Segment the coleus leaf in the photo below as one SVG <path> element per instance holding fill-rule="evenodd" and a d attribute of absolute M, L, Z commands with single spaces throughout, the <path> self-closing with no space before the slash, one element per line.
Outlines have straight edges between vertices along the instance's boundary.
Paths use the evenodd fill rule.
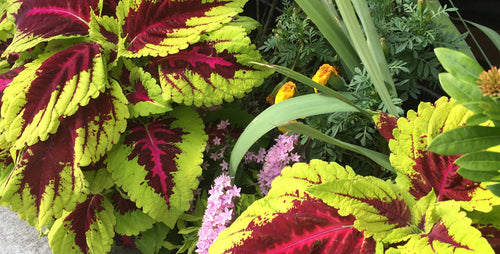
<path fill-rule="evenodd" d="M 31 48 L 41 42 L 58 39 L 81 37 L 88 35 L 90 17 L 90 13 L 98 10 L 100 0 L 65 1 L 51 0 L 20 0 L 21 5 L 15 15 L 15 23 L 17 27 L 14 39 L 5 52 L 20 52 Z"/>
<path fill-rule="evenodd" d="M 105 67 L 100 50 L 100 46 L 95 43 L 82 43 L 73 46 L 49 56 L 42 57 L 26 65 L 26 69 L 17 75 L 4 91 L 3 102 L 1 113 L 2 119 L 0 126 L 6 136 L 7 141 L 14 142 L 14 149 L 21 149 L 27 145 L 32 145 L 40 140 L 45 141 L 51 133 L 55 133 L 60 123 L 61 119 L 73 115 L 81 107 L 87 105 L 92 98 L 96 98 L 108 82 L 106 78 Z"/>
<path fill-rule="evenodd" d="M 401 253 L 467 253 L 495 253 L 486 239 L 482 237 L 481 232 L 471 225 L 471 220 L 465 216 L 465 212 L 460 211 L 460 204 L 451 200 L 444 202 L 438 202 L 434 208 L 428 211 L 425 218 L 427 222 L 425 228 L 425 232 L 420 234 L 413 234 L 406 244 L 397 247 Z"/>
<path fill-rule="evenodd" d="M 118 20 L 122 25 L 122 32 L 126 39 L 126 50 L 121 53 L 129 57 L 154 56 L 164 56 L 177 53 L 200 40 L 200 34 L 218 29 L 224 24 L 229 22 L 237 13 L 241 12 L 246 0 L 225 0 L 213 1 L 195 0 L 179 1 L 173 0 L 159 1 L 145 0 L 141 1 L 131 0 L 122 0 L 117 7 L 117 14 Z"/>
<path fill-rule="evenodd" d="M 3 93 L 4 91 L 12 81 L 19 73 L 25 69 L 25 67 L 24 66 L 20 66 L 4 73 L 0 74 L 0 99 L 3 95 Z M 0 108 L 2 104 L 0 101 Z"/>
<path fill-rule="evenodd" d="M 338 210 L 319 199 L 312 197 L 304 191 L 307 187 L 316 185 L 326 181 L 342 178 L 353 178 L 355 175 L 351 168 L 344 168 L 335 163 L 328 163 L 317 160 L 312 160 L 309 165 L 301 163 L 295 164 L 291 167 L 283 169 L 282 174 L 274 180 L 269 195 L 262 199 L 255 202 L 243 212 L 231 226 L 220 233 L 216 240 L 211 246 L 209 251 L 215 253 L 375 253 L 375 242 L 370 238 L 365 238 L 361 232 L 353 228 L 354 216 L 340 216 Z"/>
<path fill-rule="evenodd" d="M 395 138 L 389 141 L 389 147 L 391 151 L 390 161 L 397 172 L 396 182 L 406 189 L 418 199 L 426 195 L 433 189 L 437 196 L 437 201 L 452 200 L 460 201 L 463 208 L 468 210 L 475 209 L 486 212 L 490 210 L 492 205 L 500 204 L 500 199 L 486 189 L 486 184 L 472 181 L 465 179 L 457 173 L 458 166 L 453 163 L 461 155 L 448 156 L 440 155 L 427 151 L 428 144 L 439 134 L 463 125 L 472 112 L 450 100 L 443 97 L 433 105 L 429 103 L 420 103 L 418 112 L 409 111 L 406 118 L 400 118 L 397 122 L 397 128 L 393 132 Z"/>
<path fill-rule="evenodd" d="M 106 91 L 97 98 L 92 100 L 85 106 L 80 108 L 77 113 L 61 121 L 60 129 L 54 134 L 50 135 L 47 140 L 38 142 L 22 151 L 9 179 L 0 193 L 0 198 L 10 203 L 14 211 L 17 211 L 21 218 L 26 219 L 30 224 L 34 224 L 39 228 L 51 221 L 52 217 L 59 218 L 63 209 L 71 211 L 78 201 L 82 201 L 88 192 L 88 184 L 84 177 L 80 167 L 98 162 L 103 154 L 107 152 L 120 138 L 120 133 L 124 131 L 126 123 L 125 119 L 128 115 L 125 101 L 120 88 L 117 84 L 111 84 Z"/>
<path fill-rule="evenodd" d="M 165 118 L 156 119 L 149 122 L 134 121 L 129 124 L 128 130 L 121 141 L 109 155 L 107 161 L 108 168 L 117 184 L 124 190 L 133 202 L 146 213 L 155 219 L 163 222 L 170 227 L 174 225 L 178 217 L 191 206 L 189 202 L 194 196 L 192 191 L 198 187 L 199 182 L 197 178 L 201 175 L 202 153 L 206 145 L 207 137 L 203 131 L 204 127 L 202 120 L 191 108 L 178 107 L 166 114 Z"/>
<path fill-rule="evenodd" d="M 54 253 L 86 253 L 108 253 L 113 242 L 115 218 L 113 214 L 113 206 L 109 200 L 100 194 L 95 195 L 88 195 L 85 201 L 77 205 L 75 209 L 70 212 L 65 212 L 63 216 L 55 221 L 50 230 L 48 235 L 50 247 Z"/>
<path fill-rule="evenodd" d="M 345 216 L 353 215 L 356 219 L 353 224 L 356 229 L 363 231 L 367 237 L 373 236 L 375 240 L 380 241 L 392 233 L 392 231 L 398 228 L 405 228 L 413 223 L 411 208 L 416 204 L 412 197 L 404 193 L 400 188 L 388 181 L 384 181 L 379 178 L 371 177 L 359 177 L 356 179 L 342 179 L 307 188 L 307 192 L 327 203 L 329 205 L 338 209 L 340 215 Z"/>
<path fill-rule="evenodd" d="M 120 83 L 124 89 L 127 98 L 129 102 L 129 110 L 132 116 L 133 117 L 146 116 L 163 113 L 172 110 L 169 101 L 163 97 L 162 90 L 160 86 L 154 78 L 147 72 L 146 72 L 141 68 L 135 65 L 130 60 L 124 60 L 124 65 L 122 69 L 122 72 L 119 78 Z"/>
<path fill-rule="evenodd" d="M 490 244 L 495 251 L 495 253 L 500 253 L 500 206 L 494 206 L 491 212 L 485 213 L 476 211 L 468 212 L 467 215 L 468 218 L 472 219 L 472 225 L 478 229 L 482 233 L 483 237 L 487 239 Z"/>
<path fill-rule="evenodd" d="M 145 213 L 140 209 L 131 201 L 127 198 L 123 197 L 118 191 L 113 196 L 113 204 L 115 209 L 114 214 L 116 218 L 116 223 L 115 230 L 117 234 L 131 236 L 139 235 L 140 233 L 149 229 L 153 227 L 155 220 Z"/>
<path fill-rule="evenodd" d="M 176 54 L 154 59 L 158 65 L 160 81 L 165 96 L 175 102 L 189 105 L 193 104 L 197 106 L 203 105 L 208 106 L 221 104 L 224 100 L 229 102 L 233 101 L 234 97 L 239 98 L 256 86 L 260 85 L 264 81 L 262 80 L 273 72 L 258 65 L 252 65 L 250 61 L 259 61 L 262 57 L 252 44 L 244 29 L 234 25 L 228 24 L 216 31 L 202 35 L 199 42 Z"/>

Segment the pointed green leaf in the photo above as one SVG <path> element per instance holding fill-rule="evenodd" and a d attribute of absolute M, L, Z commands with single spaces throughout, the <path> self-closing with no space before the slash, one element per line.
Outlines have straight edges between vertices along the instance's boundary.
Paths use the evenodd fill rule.
<path fill-rule="evenodd" d="M 349 39 L 342 29 L 335 17 L 328 12 L 328 8 L 322 8 L 320 1 L 316 0 L 297 0 L 297 2 L 301 8 L 305 11 L 321 32 L 340 56 L 340 57 L 345 63 L 351 75 L 356 67 L 361 68 L 361 62 Z"/>
<path fill-rule="evenodd" d="M 49 232 L 49 243 L 52 250 L 55 254 L 78 253 L 107 253 L 111 250 L 111 246 L 113 242 L 115 218 L 113 214 L 113 207 L 110 201 L 100 194 L 95 195 L 89 195 L 85 202 L 78 204 L 75 209 L 70 212 L 65 212 L 62 217 L 55 221 Z"/>
<path fill-rule="evenodd" d="M 435 48 L 434 51 L 438 59 L 446 71 L 453 75 L 457 79 L 469 84 L 475 84 L 478 79 L 479 75 L 484 71 L 477 61 L 465 54 L 461 52 L 454 50 L 446 48 Z"/>
<path fill-rule="evenodd" d="M 433 152 L 446 155 L 455 155 L 473 152 L 492 147 L 500 144 L 500 127 L 476 126 L 465 126 L 448 131 L 440 135 L 433 140 L 428 149 Z"/>
<path fill-rule="evenodd" d="M 258 86 L 273 72 L 266 68 L 249 63 L 253 61 L 262 61 L 260 55 L 243 28 L 230 23 L 215 31 L 201 35 L 199 42 L 177 53 L 152 60 L 158 64 L 161 85 L 164 93 L 164 97 L 178 103 L 182 103 L 186 105 L 205 106 L 219 105 L 225 101 L 230 102 L 237 98 L 241 98 L 253 88 Z"/>
<path fill-rule="evenodd" d="M 499 52 L 500 50 L 500 35 L 494 30 L 490 28 L 473 22 L 466 20 L 469 23 L 475 26 L 479 29 L 491 40 L 498 50 Z"/>
<path fill-rule="evenodd" d="M 484 102 L 493 102 L 491 98 L 483 96 L 482 92 L 476 83 L 467 83 L 463 81 L 458 79 L 449 73 L 439 73 L 439 80 L 442 87 L 445 92 L 459 103 L 463 104 L 463 105 L 476 113 L 481 113 L 483 109 L 477 104 Z"/>
<path fill-rule="evenodd" d="M 308 136 L 334 145 L 360 154 L 365 156 L 372 160 L 381 166 L 386 169 L 395 172 L 391 165 L 389 161 L 389 157 L 387 155 L 359 146 L 348 143 L 331 137 L 307 125 L 301 123 L 295 122 L 292 122 L 281 125 L 281 128 L 297 133 L 303 134 Z"/>
<path fill-rule="evenodd" d="M 207 137 L 204 132 L 204 126 L 202 121 L 192 109 L 185 107 L 178 107 L 161 118 L 150 121 L 143 119 L 130 122 L 128 128 L 121 141 L 109 154 L 107 160 L 108 167 L 117 185 L 121 187 L 135 204 L 151 217 L 166 224 L 172 228 L 180 215 L 190 207 L 190 202 L 194 197 L 193 190 L 199 186 L 198 178 L 201 174 L 202 153 L 205 148 Z"/>
<path fill-rule="evenodd" d="M 486 171 L 496 171 L 500 170 L 500 153 L 496 152 L 486 151 L 476 152 L 467 154 L 459 158 L 454 163 L 469 170 Z"/>

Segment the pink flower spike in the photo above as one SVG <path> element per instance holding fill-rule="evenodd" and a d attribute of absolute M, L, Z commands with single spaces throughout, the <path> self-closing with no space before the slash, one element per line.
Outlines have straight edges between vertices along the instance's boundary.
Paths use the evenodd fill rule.
<path fill-rule="evenodd" d="M 208 197 L 207 204 L 201 228 L 198 232 L 199 239 L 196 245 L 197 247 L 196 253 L 208 254 L 208 250 L 210 246 L 217 238 L 220 232 L 230 225 L 233 219 L 234 209 L 235 207 L 233 201 L 234 197 L 240 197 L 240 189 L 231 184 L 231 178 L 225 173 L 216 178 L 209 192 L 210 196 Z"/>
<path fill-rule="evenodd" d="M 221 120 L 221 122 L 217 125 L 217 129 L 219 130 L 223 130 L 227 128 L 227 126 L 229 126 L 230 125 L 229 120 Z"/>

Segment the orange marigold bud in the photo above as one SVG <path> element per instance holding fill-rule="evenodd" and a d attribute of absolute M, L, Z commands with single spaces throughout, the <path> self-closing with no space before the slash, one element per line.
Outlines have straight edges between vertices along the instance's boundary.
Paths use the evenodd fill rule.
<path fill-rule="evenodd" d="M 275 97 L 274 103 L 278 103 L 285 100 L 290 98 L 294 96 L 296 90 L 296 86 L 292 81 L 288 81 L 280 88 Z"/>
<path fill-rule="evenodd" d="M 324 64 L 321 66 L 320 67 L 312 78 L 312 80 L 320 84 L 325 85 L 328 81 L 332 73 L 336 76 L 339 76 L 338 72 L 336 68 L 328 64 Z M 314 89 L 316 93 L 317 93 L 317 89 Z"/>
<path fill-rule="evenodd" d="M 484 96 L 496 97 L 500 97 L 500 72 L 498 68 L 494 66 L 488 71 L 484 71 L 480 74 L 479 79 L 477 82 L 479 85 Z"/>

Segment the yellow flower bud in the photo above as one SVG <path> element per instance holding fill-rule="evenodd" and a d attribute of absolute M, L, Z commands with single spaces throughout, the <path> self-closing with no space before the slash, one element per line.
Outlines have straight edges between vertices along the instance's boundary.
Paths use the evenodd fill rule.
<path fill-rule="evenodd" d="M 336 68 L 328 64 L 324 64 L 321 66 L 320 67 L 312 78 L 312 80 L 320 84 L 325 85 L 328 81 L 332 73 L 336 76 L 340 76 L 339 75 Z M 317 89 L 314 89 L 316 93 L 318 92 Z"/>
<path fill-rule="evenodd" d="M 296 90 L 296 86 L 292 81 L 288 81 L 280 88 L 275 97 L 274 103 L 278 103 L 282 101 L 286 100 L 294 96 Z"/>

